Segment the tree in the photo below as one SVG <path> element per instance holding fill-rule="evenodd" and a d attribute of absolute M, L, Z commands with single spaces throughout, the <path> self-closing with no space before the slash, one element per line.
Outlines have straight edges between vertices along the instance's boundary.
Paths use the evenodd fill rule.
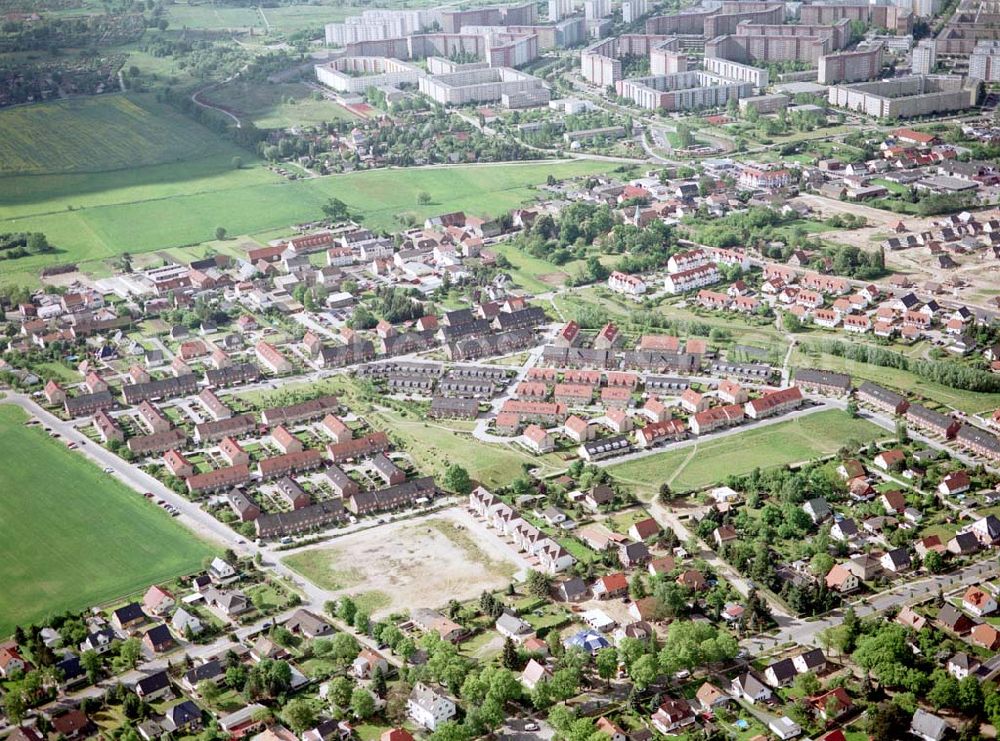
<path fill-rule="evenodd" d="M 357 639 L 348 633 L 341 632 L 336 634 L 331 640 L 331 649 L 330 653 L 333 658 L 341 664 L 345 664 L 353 659 L 357 656 L 359 649 L 359 645 Z"/>
<path fill-rule="evenodd" d="M 387 688 L 386 678 L 382 669 L 381 666 L 377 666 L 372 677 L 371 689 L 374 694 L 380 698 L 385 696 Z"/>
<path fill-rule="evenodd" d="M 291 701 L 287 704 L 282 712 L 283 720 L 295 731 L 300 734 L 314 726 L 317 718 L 317 714 L 312 702 L 299 698 Z"/>
<path fill-rule="evenodd" d="M 332 702 L 337 706 L 345 709 L 349 706 L 354 686 L 350 680 L 346 677 L 341 676 L 331 680 L 329 691 L 329 696 Z"/>
<path fill-rule="evenodd" d="M 221 690 L 214 681 L 206 679 L 198 683 L 196 687 L 197 693 L 210 705 L 214 704 L 221 694 Z"/>
<path fill-rule="evenodd" d="M 101 672 L 102 664 L 101 657 L 94 650 L 86 650 L 80 656 L 80 662 L 82 667 L 87 674 L 88 681 L 92 684 L 95 684 Z"/>
<path fill-rule="evenodd" d="M 468 495 L 472 489 L 472 482 L 466 469 L 456 464 L 452 464 L 446 471 L 444 479 L 445 487 L 454 492 L 460 495 Z"/>
<path fill-rule="evenodd" d="M 532 569 L 528 571 L 526 582 L 528 592 L 533 596 L 540 597 L 548 597 L 551 585 L 551 577 L 543 572 Z"/>
<path fill-rule="evenodd" d="M 609 684 L 611 679 L 615 676 L 618 666 L 618 652 L 615 648 L 607 647 L 599 651 L 596 655 L 595 660 L 598 676 L 605 680 L 606 684 Z"/>
<path fill-rule="evenodd" d="M 431 196 L 427 191 L 422 191 L 417 194 L 416 200 L 418 205 L 427 205 L 431 204 L 432 200 Z"/>
<path fill-rule="evenodd" d="M 347 221 L 352 220 L 352 216 L 346 203 L 341 200 L 336 198 L 331 198 L 322 208 L 323 213 L 332 221 Z"/>
<path fill-rule="evenodd" d="M 503 646 L 501 663 L 506 669 L 513 670 L 517 668 L 519 663 L 519 658 L 517 649 L 512 639 L 508 635 L 505 639 Z"/>
<path fill-rule="evenodd" d="M 227 230 L 223 227 L 220 226 L 215 229 L 215 239 L 220 241 L 225 239 L 227 234 Z"/>
<path fill-rule="evenodd" d="M 853 399 L 850 399 L 847 404 L 846 408 L 847 414 L 852 418 L 857 418 L 859 415 L 859 410 L 857 402 Z"/>
<path fill-rule="evenodd" d="M 872 707 L 867 710 L 866 729 L 869 738 L 891 741 L 908 737 L 907 733 L 909 726 L 910 719 L 904 710 L 894 703 L 890 702 L 884 702 Z"/>
<path fill-rule="evenodd" d="M 923 565 L 931 574 L 938 574 L 944 571 L 946 564 L 944 557 L 939 551 L 928 551 L 923 558 Z"/>
<path fill-rule="evenodd" d="M 813 672 L 807 672 L 797 676 L 793 683 L 794 688 L 802 695 L 807 697 L 817 694 L 823 686 Z"/>
<path fill-rule="evenodd" d="M 350 703 L 350 708 L 355 717 L 362 720 L 369 718 L 374 714 L 376 708 L 374 699 L 370 692 L 363 688 L 359 687 L 352 692 Z"/>
<path fill-rule="evenodd" d="M 24 717 L 27 707 L 23 693 L 19 691 L 9 691 L 3 699 L 3 707 L 8 720 L 15 725 L 19 724 Z"/>
<path fill-rule="evenodd" d="M 343 596 L 340 600 L 337 607 L 337 615 L 342 621 L 351 624 L 358 608 L 352 598 L 348 596 Z"/>
<path fill-rule="evenodd" d="M 138 638 L 132 637 L 123 642 L 120 646 L 119 651 L 119 659 L 122 664 L 130 669 L 134 669 L 141 657 L 141 644 Z"/>
<path fill-rule="evenodd" d="M 652 654 L 645 654 L 637 659 L 631 667 L 629 674 L 637 690 L 642 691 L 649 687 L 660 673 L 657 658 Z"/>
<path fill-rule="evenodd" d="M 430 741 L 469 741 L 471 735 L 464 726 L 454 721 L 449 720 L 439 724 L 430 736 Z"/>

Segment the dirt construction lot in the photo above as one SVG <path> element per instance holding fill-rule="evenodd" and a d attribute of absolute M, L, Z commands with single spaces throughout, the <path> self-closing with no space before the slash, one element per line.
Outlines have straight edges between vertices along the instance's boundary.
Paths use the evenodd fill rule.
<path fill-rule="evenodd" d="M 462 508 L 455 507 L 423 517 L 384 525 L 338 538 L 331 543 L 296 552 L 282 559 L 286 564 L 319 586 L 339 594 L 350 594 L 375 617 L 398 611 L 408 611 L 414 608 L 441 608 L 451 599 L 464 600 L 474 598 L 484 590 L 502 588 L 528 565 L 493 533 Z"/>

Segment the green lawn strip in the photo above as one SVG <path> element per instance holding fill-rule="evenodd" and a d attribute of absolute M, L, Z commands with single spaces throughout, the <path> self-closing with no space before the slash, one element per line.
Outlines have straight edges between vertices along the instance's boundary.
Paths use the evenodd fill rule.
<path fill-rule="evenodd" d="M 625 483 L 635 485 L 647 494 L 655 493 L 662 482 L 670 481 L 675 490 L 683 491 L 700 488 L 723 480 L 726 476 L 746 473 L 758 467 L 768 468 L 806 460 L 834 452 L 849 441 L 867 442 L 885 437 L 887 433 L 869 422 L 849 418 L 845 412 L 830 410 L 698 444 L 694 450 L 690 446 L 644 457 L 610 467 L 608 471 L 615 478 Z"/>
<path fill-rule="evenodd" d="M 79 610 L 142 590 L 150 584 L 196 571 L 215 550 L 139 495 L 50 437 L 39 427 L 25 428 L 26 414 L 18 407 L 0 404 L 0 458 L 6 463 L 0 472 L 0 585 L 0 635 L 6 635 L 15 625 L 28 623 L 67 610 Z"/>

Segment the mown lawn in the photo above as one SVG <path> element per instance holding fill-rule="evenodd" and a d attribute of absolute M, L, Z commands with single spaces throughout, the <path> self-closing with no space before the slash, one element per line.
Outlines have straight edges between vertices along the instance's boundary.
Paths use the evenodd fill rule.
<path fill-rule="evenodd" d="M 136 492 L 101 472 L 98 468 L 47 435 L 41 427 L 24 427 L 27 416 L 18 406 L 0 405 L 0 513 L 0 636 L 5 636 L 18 624 L 26 624 L 66 610 L 80 610 L 145 588 L 150 584 L 198 570 L 214 550 Z"/>
<path fill-rule="evenodd" d="M 644 457 L 607 468 L 609 473 L 621 482 L 635 486 L 643 493 L 652 494 L 666 481 L 675 491 L 687 491 L 723 481 L 727 476 L 746 473 L 758 467 L 768 468 L 806 460 L 832 453 L 852 440 L 862 443 L 886 437 L 885 431 L 869 422 L 850 418 L 844 411 L 830 410 L 694 445 Z"/>

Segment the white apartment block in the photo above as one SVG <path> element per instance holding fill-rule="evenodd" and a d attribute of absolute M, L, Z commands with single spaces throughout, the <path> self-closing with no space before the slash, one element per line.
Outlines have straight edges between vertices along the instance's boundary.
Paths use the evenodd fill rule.
<path fill-rule="evenodd" d="M 665 288 L 668 293 L 673 294 L 684 293 L 717 283 L 722 279 L 715 263 L 708 263 L 701 266 L 668 275 L 665 280 Z"/>
<path fill-rule="evenodd" d="M 432 11 L 418 10 L 366 10 L 359 16 L 348 17 L 343 23 L 332 23 L 325 26 L 325 44 L 342 46 L 354 42 L 380 40 L 392 38 L 400 38 L 420 32 L 424 28 L 432 25 L 438 15 Z"/>
<path fill-rule="evenodd" d="M 448 74 L 422 77 L 419 81 L 419 91 L 442 105 L 464 105 L 476 103 L 500 101 L 510 107 L 525 107 L 529 105 L 546 105 L 550 99 L 550 93 L 539 78 L 510 68 L 498 67 L 493 68 L 466 70 Z"/>
<path fill-rule="evenodd" d="M 585 0 L 584 5 L 584 12 L 586 20 L 597 20 L 605 18 L 611 15 L 611 0 Z"/>
<path fill-rule="evenodd" d="M 616 293 L 620 293 L 632 296 L 640 296 L 646 292 L 647 288 L 647 284 L 641 277 L 627 274 L 615 270 L 608 278 L 608 289 Z"/>
<path fill-rule="evenodd" d="M 573 15 L 576 11 L 575 0 L 548 0 L 548 13 L 550 22 L 557 22 L 568 16 Z"/>
<path fill-rule="evenodd" d="M 756 88 L 766 88 L 769 84 L 769 70 L 718 58 L 704 58 L 704 70 L 732 80 L 751 83 Z"/>
<path fill-rule="evenodd" d="M 635 22 L 640 17 L 649 12 L 649 9 L 647 0 L 624 0 L 622 3 L 622 8 L 623 22 L 627 24 Z"/>
<path fill-rule="evenodd" d="M 317 80 L 322 84 L 340 92 L 361 94 L 371 87 L 397 87 L 403 83 L 416 84 L 424 75 L 423 69 L 397 59 L 378 57 L 343 57 L 315 67 Z"/>
<path fill-rule="evenodd" d="M 978 42 L 969 60 L 969 76 L 988 82 L 1000 82 L 1000 40 L 983 40 Z"/>
<path fill-rule="evenodd" d="M 921 40 L 913 50 L 911 70 L 913 74 L 932 74 L 936 65 L 936 41 L 932 38 Z"/>

